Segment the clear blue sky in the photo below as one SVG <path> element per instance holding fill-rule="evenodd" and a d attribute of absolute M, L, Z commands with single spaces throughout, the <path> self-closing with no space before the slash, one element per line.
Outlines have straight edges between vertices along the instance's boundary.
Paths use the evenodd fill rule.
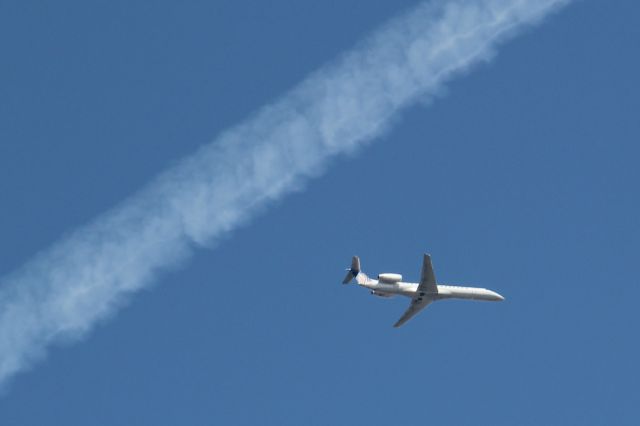
<path fill-rule="evenodd" d="M 639 3 L 621 0 L 614 2 L 580 1 L 500 49 L 497 59 L 450 84 L 446 94 L 431 105 L 410 109 L 388 134 L 357 154 L 339 159 L 304 191 L 284 199 L 212 250 L 201 250 L 186 267 L 162 277 L 152 289 L 135 296 L 127 306 L 82 342 L 53 348 L 46 361 L 16 378 L 0 402 L 0 425 L 65 425 L 444 424 L 529 425 L 552 424 L 638 424 L 640 398 L 638 325 L 640 224 L 639 173 L 640 110 Z M 46 3 L 9 0 L 0 4 L 0 276 L 11 272 L 39 251 L 128 196 L 162 170 L 278 96 L 414 1 L 139 2 L 131 1 Z M 501 305 L 453 301 L 434 304 L 400 330 L 391 327 L 407 306 L 407 299 L 375 299 L 361 289 L 338 284 L 352 254 L 359 254 L 366 272 L 398 272 L 417 280 L 423 251 L 431 252 L 439 281 L 493 288 L 508 298 Z"/>

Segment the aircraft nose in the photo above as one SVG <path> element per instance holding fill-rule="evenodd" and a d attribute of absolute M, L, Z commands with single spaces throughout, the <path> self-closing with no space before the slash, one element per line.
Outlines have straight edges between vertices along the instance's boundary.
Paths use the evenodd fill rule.
<path fill-rule="evenodd" d="M 497 301 L 502 301 L 506 299 L 501 295 L 494 291 L 490 291 L 492 299 L 492 300 Z"/>

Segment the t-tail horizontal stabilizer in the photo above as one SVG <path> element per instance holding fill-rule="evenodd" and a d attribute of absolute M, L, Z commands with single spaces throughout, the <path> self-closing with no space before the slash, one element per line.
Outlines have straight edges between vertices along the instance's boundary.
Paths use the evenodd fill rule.
<path fill-rule="evenodd" d="M 355 277 L 360 273 L 360 261 L 358 256 L 353 256 L 351 266 L 351 268 L 347 269 L 347 273 L 342 283 L 347 284 Z"/>

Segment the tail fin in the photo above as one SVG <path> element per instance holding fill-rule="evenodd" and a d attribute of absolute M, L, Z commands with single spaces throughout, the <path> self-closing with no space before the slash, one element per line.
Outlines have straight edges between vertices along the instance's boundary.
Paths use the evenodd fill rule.
<path fill-rule="evenodd" d="M 358 256 L 353 256 L 351 264 L 351 268 L 347 269 L 347 273 L 342 283 L 344 284 L 348 284 L 353 278 L 358 276 L 359 273 L 360 275 L 360 261 Z"/>
<path fill-rule="evenodd" d="M 357 284 L 364 284 L 371 283 L 376 281 L 370 279 L 366 274 L 361 271 L 360 264 L 360 260 L 358 256 L 353 256 L 351 266 L 351 268 L 347 269 L 347 274 L 344 279 L 342 283 L 347 285 L 355 277 Z"/>

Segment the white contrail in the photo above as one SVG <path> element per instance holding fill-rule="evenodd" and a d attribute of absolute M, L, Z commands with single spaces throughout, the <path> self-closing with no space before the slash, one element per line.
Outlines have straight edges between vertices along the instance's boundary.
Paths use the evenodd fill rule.
<path fill-rule="evenodd" d="M 215 244 L 221 237 L 276 199 L 301 187 L 308 178 L 318 174 L 331 157 L 363 145 L 380 135 L 403 108 L 434 96 L 452 76 L 491 58 L 497 45 L 564 4 L 569 0 L 453 0 L 423 4 L 393 20 L 335 62 L 314 73 L 279 100 L 263 109 L 160 176 L 134 196 L 40 254 L 14 273 L 2 279 L 0 290 L 0 385 L 44 355 L 47 346 L 53 343 L 76 339 L 84 335 L 99 321 L 114 313 L 130 294 L 150 284 L 159 271 L 173 267 L 190 255 L 193 246 Z"/>

